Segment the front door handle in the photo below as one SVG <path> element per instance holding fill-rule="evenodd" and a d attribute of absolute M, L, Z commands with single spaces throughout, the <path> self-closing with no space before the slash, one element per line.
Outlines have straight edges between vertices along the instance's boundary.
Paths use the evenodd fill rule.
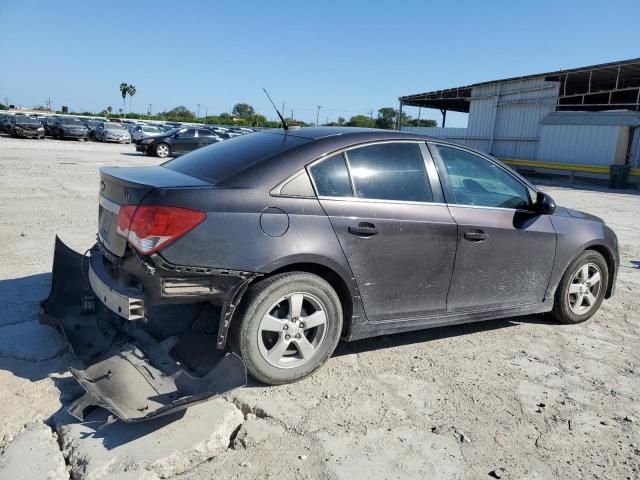
<path fill-rule="evenodd" d="M 366 222 L 361 222 L 356 226 L 348 226 L 348 232 L 354 235 L 362 237 L 370 237 L 379 233 L 379 230 L 373 224 Z"/>
<path fill-rule="evenodd" d="M 489 236 L 488 234 L 481 230 L 478 230 L 470 232 L 465 232 L 464 234 L 464 238 L 470 241 L 475 242 L 480 242 L 486 240 Z"/>

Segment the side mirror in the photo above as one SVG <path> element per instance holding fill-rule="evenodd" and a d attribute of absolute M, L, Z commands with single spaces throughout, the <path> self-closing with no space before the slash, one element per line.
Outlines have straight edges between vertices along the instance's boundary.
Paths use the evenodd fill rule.
<path fill-rule="evenodd" d="M 173 137 L 175 138 L 179 138 L 180 137 L 180 133 L 175 133 Z"/>
<path fill-rule="evenodd" d="M 535 208 L 536 212 L 541 214 L 550 215 L 554 213 L 556 208 L 556 204 L 552 197 L 545 193 L 539 191 L 537 192 Z"/>

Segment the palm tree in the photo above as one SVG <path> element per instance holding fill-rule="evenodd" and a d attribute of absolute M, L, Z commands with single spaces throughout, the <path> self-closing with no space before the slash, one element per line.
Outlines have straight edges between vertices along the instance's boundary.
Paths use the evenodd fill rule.
<path fill-rule="evenodd" d="M 127 83 L 121 83 L 120 86 L 120 90 L 123 100 L 123 107 L 122 111 L 124 111 L 126 96 L 127 95 L 129 91 L 129 87 Z"/>
<path fill-rule="evenodd" d="M 136 93 L 136 87 L 132 84 L 128 86 L 128 90 L 127 90 L 130 97 L 130 115 L 132 111 L 131 105 L 132 103 L 132 98 Z"/>

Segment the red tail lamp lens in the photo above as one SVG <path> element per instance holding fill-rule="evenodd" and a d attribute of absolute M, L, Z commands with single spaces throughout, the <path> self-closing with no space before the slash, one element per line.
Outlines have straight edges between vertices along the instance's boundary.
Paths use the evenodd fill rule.
<path fill-rule="evenodd" d="M 130 244 L 138 251 L 145 254 L 151 254 L 166 246 L 197 226 L 206 218 L 206 214 L 202 211 L 172 207 L 152 205 L 128 205 L 121 208 L 119 213 L 117 230 L 119 234 L 127 238 Z"/>

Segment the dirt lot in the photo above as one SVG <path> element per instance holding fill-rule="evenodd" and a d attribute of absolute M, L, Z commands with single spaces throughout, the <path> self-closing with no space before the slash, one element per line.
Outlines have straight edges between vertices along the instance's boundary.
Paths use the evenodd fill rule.
<path fill-rule="evenodd" d="M 98 168 L 103 165 L 137 165 L 157 162 L 136 154 L 131 146 L 59 141 L 18 140 L 2 137 L 0 141 L 0 236 L 2 240 L 0 282 L 0 478 L 150 479 L 159 478 L 203 479 L 218 478 L 480 479 L 485 478 L 526 479 L 573 478 L 640 479 L 640 220 L 639 191 L 620 192 L 544 187 L 559 203 L 603 217 L 618 232 L 621 248 L 621 266 L 616 294 L 590 322 L 575 326 L 557 325 L 543 316 L 524 317 L 342 344 L 327 366 L 307 380 L 288 386 L 270 387 L 254 384 L 229 396 L 194 407 L 181 418 L 171 418 L 136 426 L 117 423 L 99 431 L 96 427 L 107 417 L 97 410 L 86 424 L 78 424 L 65 413 L 65 406 L 80 392 L 65 370 L 73 362 L 56 332 L 37 323 L 38 301 L 47 295 L 55 234 L 81 252 L 94 242 L 96 228 Z"/>

